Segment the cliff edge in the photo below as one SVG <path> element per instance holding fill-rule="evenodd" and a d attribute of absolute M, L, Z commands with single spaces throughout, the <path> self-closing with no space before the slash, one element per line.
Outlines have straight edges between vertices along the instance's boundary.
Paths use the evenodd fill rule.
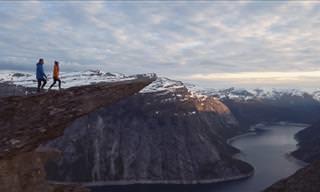
<path fill-rule="evenodd" d="M 46 191 L 50 192 L 71 191 L 87 191 L 84 189 L 71 186 L 54 186 L 49 184 L 45 178 L 46 175 L 43 166 L 46 160 L 59 153 L 53 150 L 39 151 L 35 151 L 38 146 L 62 135 L 65 128 L 69 126 L 73 121 L 80 117 L 96 110 L 102 107 L 108 106 L 124 98 L 135 94 L 155 80 L 156 76 L 140 78 L 126 81 L 107 83 L 100 83 L 84 86 L 74 87 L 58 92 L 54 91 L 35 95 L 8 97 L 0 98 L 0 133 L 0 191 L 13 192 L 41 192 Z"/>

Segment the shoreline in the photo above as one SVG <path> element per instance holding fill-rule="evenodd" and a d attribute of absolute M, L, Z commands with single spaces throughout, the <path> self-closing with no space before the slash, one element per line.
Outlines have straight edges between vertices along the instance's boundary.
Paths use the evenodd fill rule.
<path fill-rule="evenodd" d="M 231 145 L 231 143 L 238 139 L 240 139 L 240 138 L 252 135 L 256 135 L 257 134 L 256 130 L 254 131 L 249 131 L 245 133 L 238 135 L 235 136 L 228 139 L 227 138 L 227 142 L 226 140 L 227 144 Z"/>
<path fill-rule="evenodd" d="M 306 127 L 310 126 L 310 124 L 302 123 L 284 122 L 272 122 L 270 123 L 260 123 L 250 126 L 249 130 L 246 132 L 242 134 L 231 137 L 226 140 L 227 144 L 231 145 L 232 142 L 243 137 L 244 137 L 257 134 L 259 130 L 268 130 L 263 128 L 270 126 L 289 126 Z"/>
<path fill-rule="evenodd" d="M 272 122 L 268 123 L 260 123 L 250 126 L 250 127 L 247 132 L 243 133 L 244 134 L 237 135 L 226 140 L 227 144 L 232 145 L 230 146 L 234 147 L 240 151 L 236 153 L 233 156 L 234 159 L 237 159 L 243 161 L 242 159 L 235 156 L 242 154 L 242 151 L 231 144 L 235 141 L 244 137 L 250 136 L 252 135 L 256 135 L 261 131 L 267 131 L 266 127 L 273 126 L 291 126 L 300 127 L 303 129 L 304 129 L 311 125 L 309 124 L 303 123 L 283 122 Z M 285 154 L 285 158 L 289 161 L 294 162 L 304 167 L 308 165 L 308 163 L 301 160 L 295 157 L 290 153 L 292 152 L 288 152 Z M 254 166 L 249 163 L 245 161 L 243 162 L 245 162 L 249 164 L 254 167 Z M 294 135 L 294 138 L 297 142 L 297 140 Z"/>
<path fill-rule="evenodd" d="M 178 180 L 129 180 L 109 181 L 85 182 L 67 182 L 47 181 L 51 184 L 64 185 L 78 185 L 86 187 L 90 187 L 117 186 L 141 185 L 145 185 L 143 184 L 150 185 L 162 184 L 165 185 L 187 185 L 208 184 L 214 184 L 228 182 L 240 180 L 249 178 L 250 177 L 254 174 L 254 170 L 250 172 L 251 173 L 225 178 L 208 179 L 200 180 L 192 180 L 188 181 Z"/>
<path fill-rule="evenodd" d="M 286 159 L 289 161 L 294 162 L 304 167 L 310 164 L 311 163 L 308 163 L 295 157 L 290 153 L 292 152 L 289 152 L 285 154 Z"/>
<path fill-rule="evenodd" d="M 263 129 L 266 127 L 275 126 L 286 126 L 303 127 L 307 127 L 311 125 L 306 123 L 302 123 L 286 122 L 270 122 L 268 123 L 259 123 L 255 125 L 252 125 L 250 128 L 250 130 Z"/>

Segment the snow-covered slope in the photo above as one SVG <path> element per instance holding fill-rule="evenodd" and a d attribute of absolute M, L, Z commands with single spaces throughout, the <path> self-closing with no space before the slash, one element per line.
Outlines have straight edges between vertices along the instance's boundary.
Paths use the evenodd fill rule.
<path fill-rule="evenodd" d="M 179 89 L 184 89 L 186 88 L 184 84 L 180 81 L 172 80 L 168 78 L 162 77 L 158 77 L 156 81 L 155 81 L 151 84 L 142 90 L 143 93 L 158 92 L 164 92 L 168 91 L 171 92 L 175 91 Z"/>
<path fill-rule="evenodd" d="M 157 80 L 152 83 L 141 91 L 141 93 L 153 93 L 162 94 L 171 93 L 178 98 L 183 99 L 185 99 L 186 93 L 188 93 L 187 97 L 196 98 L 203 100 L 207 98 L 207 97 L 211 95 L 199 90 L 201 89 L 191 84 L 190 84 L 175 80 L 170 79 L 165 77 L 158 77 Z"/>
<path fill-rule="evenodd" d="M 318 91 L 314 91 L 313 94 L 312 94 L 314 99 L 318 101 L 320 101 L 320 90 L 316 90 Z"/>
<path fill-rule="evenodd" d="M 155 76 L 155 74 L 147 74 L 128 76 L 118 73 L 113 73 L 105 72 L 98 70 L 90 70 L 86 71 L 80 72 L 75 72 L 61 73 L 60 77 L 62 81 L 62 88 L 67 88 L 76 86 L 85 85 L 102 82 L 112 82 L 130 80 L 136 79 L 142 77 L 146 77 Z M 26 87 L 36 87 L 37 85 L 36 79 L 34 74 L 8 71 L 0 71 L 0 83 L 8 82 L 16 85 L 20 85 Z M 50 86 L 53 78 L 49 77 L 47 86 Z"/>
<path fill-rule="evenodd" d="M 156 75 L 152 73 L 148 74 L 142 74 L 129 76 L 119 73 L 115 73 L 105 72 L 98 70 L 87 70 L 89 71 L 77 72 L 73 72 L 61 73 L 60 78 L 62 82 L 62 88 L 67 88 L 76 86 L 85 85 L 102 82 L 112 82 L 129 80 L 146 77 L 155 77 Z M 36 87 L 37 83 L 35 75 L 31 73 L 7 71 L 0 71 L 0 84 L 5 82 L 26 87 Z M 140 92 L 145 93 L 150 93 L 159 92 L 159 94 L 165 92 L 176 92 L 180 89 L 185 89 L 186 91 L 186 86 L 182 82 L 163 77 L 158 77 L 154 82 L 145 88 Z M 52 81 L 52 77 L 49 77 L 47 87 L 49 86 Z"/>

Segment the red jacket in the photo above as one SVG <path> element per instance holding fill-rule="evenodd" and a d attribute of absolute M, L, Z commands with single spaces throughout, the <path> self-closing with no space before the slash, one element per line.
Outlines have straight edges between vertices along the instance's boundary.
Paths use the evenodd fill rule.
<path fill-rule="evenodd" d="M 54 64 L 56 65 L 54 65 L 53 74 L 53 78 L 55 79 L 59 79 L 59 65 Z"/>

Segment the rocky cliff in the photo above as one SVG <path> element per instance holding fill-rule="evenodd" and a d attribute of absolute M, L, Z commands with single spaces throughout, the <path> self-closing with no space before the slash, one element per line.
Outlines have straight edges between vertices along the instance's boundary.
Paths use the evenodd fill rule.
<path fill-rule="evenodd" d="M 210 95 L 220 99 L 232 112 L 242 127 L 249 127 L 252 125 L 263 122 L 276 122 L 285 121 L 299 123 L 306 123 L 310 124 L 317 121 L 320 111 L 319 92 L 310 93 L 296 90 L 268 90 L 256 89 L 252 90 L 231 88 L 227 89 L 217 90 L 206 89 L 200 90 L 196 87 L 191 87 L 192 89 L 205 95 Z"/>
<path fill-rule="evenodd" d="M 229 107 L 232 112 L 243 127 L 248 127 L 255 124 L 263 122 L 276 122 L 285 121 L 299 123 L 312 123 L 316 121 L 320 112 L 320 103 L 311 96 L 309 95 L 304 95 L 300 96 L 283 94 L 283 95 L 271 99 L 267 98 L 254 98 L 247 100 L 241 100 L 237 99 L 227 98 L 222 99 L 222 102 Z"/>
<path fill-rule="evenodd" d="M 51 150 L 35 150 L 39 145 L 45 143 L 50 140 L 63 135 L 64 129 L 69 126 L 71 122 L 84 115 L 96 110 L 101 107 L 110 105 L 124 98 L 132 95 L 151 83 L 155 78 L 144 78 L 112 83 L 101 83 L 79 87 L 75 87 L 58 92 L 51 92 L 40 94 L 24 96 L 4 97 L 0 98 L 0 133 L 0 191 L 13 192 L 48 192 L 73 191 L 86 190 L 71 186 L 50 185 L 45 178 L 46 176 L 43 165 L 45 161 L 52 157 L 57 155 L 57 151 Z"/>
<path fill-rule="evenodd" d="M 67 128 L 63 136 L 51 142 L 46 146 L 56 148 L 62 151 L 64 155 L 60 159 L 47 164 L 48 176 L 50 180 L 74 182 L 101 182 L 118 184 L 129 183 L 190 183 L 215 182 L 243 178 L 252 174 L 253 168 L 246 163 L 232 158 L 236 150 L 226 143 L 226 138 L 242 132 L 231 112 L 224 104 L 212 97 L 193 95 L 181 82 L 160 78 L 142 91 L 142 92 L 109 107 L 101 109 L 79 119 Z"/>
<path fill-rule="evenodd" d="M 319 192 L 320 190 L 320 162 L 318 159 L 317 161 L 298 171 L 293 175 L 276 183 L 270 187 L 265 190 L 264 192 Z"/>
<path fill-rule="evenodd" d="M 292 155 L 299 159 L 300 159 L 306 162 L 312 162 L 316 160 L 320 160 L 320 121 L 315 123 L 309 127 L 301 131 L 296 134 L 296 138 L 298 141 L 299 148 L 296 151 L 292 152 Z"/>

